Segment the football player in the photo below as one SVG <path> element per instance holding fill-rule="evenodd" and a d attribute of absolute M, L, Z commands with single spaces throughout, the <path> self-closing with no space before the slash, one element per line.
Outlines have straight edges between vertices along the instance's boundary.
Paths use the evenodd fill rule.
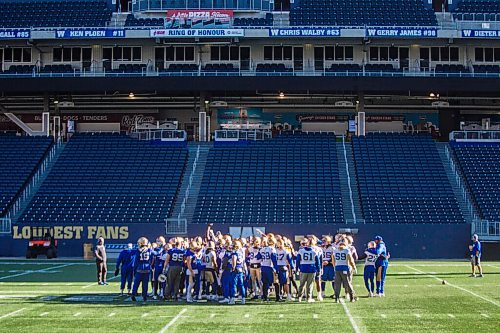
<path fill-rule="evenodd" d="M 340 241 L 338 248 L 335 249 L 333 254 L 332 259 L 335 269 L 335 279 L 334 283 L 335 291 L 335 301 L 339 303 L 341 287 L 343 286 L 349 296 L 351 302 L 355 302 L 357 298 L 353 289 L 351 281 L 349 277 L 349 271 L 352 269 L 356 270 L 356 266 L 351 253 L 344 239 Z"/>
<path fill-rule="evenodd" d="M 241 304 L 245 304 L 246 292 L 244 281 L 244 277 L 246 272 L 245 261 L 245 256 L 242 243 L 237 239 L 233 244 L 233 250 L 231 254 L 231 286 L 230 299 L 228 304 L 233 305 L 235 304 L 235 299 L 237 291 L 239 290 L 241 298 Z"/>
<path fill-rule="evenodd" d="M 222 289 L 223 299 L 218 302 L 221 303 L 227 303 L 230 301 L 231 293 L 231 286 L 232 256 L 232 246 L 230 238 L 225 238 L 224 241 L 225 246 L 224 250 L 220 252 L 221 260 L 221 273 L 220 271 Z"/>
<path fill-rule="evenodd" d="M 153 278 L 152 277 L 153 285 L 153 299 L 157 300 L 158 298 L 159 281 L 158 280 L 159 275 L 163 273 L 163 271 L 165 256 L 164 257 L 165 250 L 164 248 L 165 240 L 163 236 L 159 236 L 156 240 L 157 247 L 153 249 Z M 161 291 L 159 292 L 162 294 L 164 293 Z"/>
<path fill-rule="evenodd" d="M 301 242 L 301 247 L 297 253 L 296 266 L 298 268 L 300 281 L 298 296 L 298 301 L 301 302 L 304 295 L 304 293 L 309 303 L 315 302 L 312 296 L 313 290 L 313 285 L 315 278 L 316 274 L 320 271 L 320 259 L 317 253 L 311 246 L 311 242 L 309 238 L 304 238 Z"/>
<path fill-rule="evenodd" d="M 388 263 L 389 255 L 386 246 L 381 236 L 375 236 L 376 249 L 378 256 L 375 264 L 376 272 L 376 290 L 377 296 L 381 297 L 385 297 L 384 288 L 386 273 L 389 262 Z"/>
<path fill-rule="evenodd" d="M 289 267 L 292 265 L 292 257 L 290 252 L 285 248 L 285 239 L 279 239 L 276 244 L 277 270 L 279 286 L 275 286 L 276 292 L 276 301 L 283 301 L 281 294 L 281 289 L 287 297 L 287 300 L 291 301 L 292 298 L 289 287 L 290 271 Z"/>
<path fill-rule="evenodd" d="M 261 259 L 256 258 L 258 253 L 259 253 L 261 245 L 261 237 L 255 237 L 253 241 L 253 246 L 249 247 L 247 250 L 248 255 L 247 255 L 249 263 L 250 269 L 249 268 L 250 274 L 250 281 L 253 292 L 253 299 L 258 299 L 262 294 L 261 266 Z"/>
<path fill-rule="evenodd" d="M 256 258 L 261 260 L 261 269 L 262 287 L 263 301 L 269 301 L 268 294 L 269 296 L 269 290 L 271 286 L 274 282 L 274 277 L 275 269 L 277 266 L 277 262 L 276 251 L 274 247 L 275 241 L 274 236 L 267 235 L 269 236 L 263 239 L 262 243 L 263 247 L 259 251 Z"/>
<path fill-rule="evenodd" d="M 323 261 L 323 250 L 318 244 L 322 242 L 317 240 L 319 239 L 314 235 L 309 235 L 311 236 L 308 236 L 310 240 L 310 244 L 311 248 L 315 251 L 320 260 L 320 264 Z M 321 283 L 322 270 L 322 266 L 320 265 L 320 269 L 316 272 L 315 277 L 315 284 L 317 293 L 317 297 L 318 301 L 323 301 Z"/>
<path fill-rule="evenodd" d="M 121 269 L 121 273 L 120 280 L 121 278 L 120 287 L 120 291 L 121 291 L 120 295 L 123 296 L 124 294 L 125 285 L 127 286 L 128 294 L 131 295 L 131 290 L 133 277 L 134 273 L 132 263 L 132 257 L 134 253 L 133 248 L 133 243 L 128 243 L 126 249 L 122 250 L 119 255 L 117 260 L 116 267 L 114 275 L 117 276 L 120 274 L 120 267 Z"/>
<path fill-rule="evenodd" d="M 375 277 L 375 263 L 378 257 L 376 249 L 375 250 L 376 245 L 374 241 L 368 242 L 368 248 L 365 250 L 364 255 L 358 259 L 365 259 L 364 272 L 364 280 L 365 286 L 368 291 L 368 297 L 373 297 L 375 290 L 375 285 L 374 281 Z"/>
<path fill-rule="evenodd" d="M 133 257 L 133 265 L 135 274 L 132 292 L 132 296 L 131 297 L 132 301 L 136 301 L 137 292 L 140 284 L 142 285 L 142 295 L 143 301 L 147 301 L 149 279 L 151 270 L 152 256 L 152 251 L 149 246 L 150 245 L 148 239 L 145 237 L 140 237 L 137 243 L 138 247 Z"/>
<path fill-rule="evenodd" d="M 483 273 L 481 263 L 481 257 L 482 251 L 481 242 L 480 242 L 477 234 L 474 234 L 472 238 L 473 243 L 474 244 L 470 246 L 471 261 L 472 271 L 472 275 L 471 273 L 470 277 L 476 277 L 476 269 L 477 267 L 479 273 L 478 277 L 483 277 Z"/>
<path fill-rule="evenodd" d="M 323 243 L 323 259 L 322 263 L 323 269 L 323 273 L 321 279 L 322 283 L 321 281 L 322 296 L 325 297 L 326 281 L 331 282 L 332 288 L 334 290 L 334 282 L 335 272 L 334 267 L 332 262 L 332 258 L 334 250 L 334 246 L 332 244 L 332 238 L 329 236 L 325 236 L 322 241 Z M 334 298 L 334 295 L 331 296 Z"/>
<path fill-rule="evenodd" d="M 193 301 L 192 293 L 194 288 L 194 293 L 197 297 L 199 290 L 200 277 L 199 272 L 199 267 L 201 259 L 200 246 L 196 241 L 192 241 L 189 248 L 186 252 L 185 256 L 186 260 L 186 269 L 187 284 L 186 301 L 191 304 Z"/>
<path fill-rule="evenodd" d="M 217 290 L 218 288 L 216 270 L 217 272 L 217 264 L 215 248 L 215 244 L 213 241 L 209 241 L 207 247 L 204 252 L 203 260 L 205 265 L 205 268 L 203 272 L 205 283 L 206 283 L 205 288 L 205 292 L 208 300 L 217 300 Z"/>
<path fill-rule="evenodd" d="M 174 300 L 178 300 L 178 296 L 181 280 L 181 276 L 183 268 L 184 262 L 184 256 L 185 252 L 182 248 L 182 240 L 178 238 L 174 240 L 173 247 L 169 250 L 167 252 L 166 258 L 164 263 L 163 272 L 167 277 L 167 283 L 166 290 L 164 294 L 164 299 L 170 300 L 173 295 Z"/>

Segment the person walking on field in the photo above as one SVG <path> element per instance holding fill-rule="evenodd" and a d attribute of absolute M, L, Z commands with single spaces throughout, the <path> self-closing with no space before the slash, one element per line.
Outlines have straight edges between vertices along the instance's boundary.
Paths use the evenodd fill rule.
<path fill-rule="evenodd" d="M 97 245 L 94 251 L 94 253 L 96 260 L 97 272 L 97 276 L 98 284 L 101 285 L 109 285 L 106 281 L 107 271 L 107 259 L 106 250 L 104 244 L 104 239 L 103 237 L 99 237 L 97 243 Z"/>

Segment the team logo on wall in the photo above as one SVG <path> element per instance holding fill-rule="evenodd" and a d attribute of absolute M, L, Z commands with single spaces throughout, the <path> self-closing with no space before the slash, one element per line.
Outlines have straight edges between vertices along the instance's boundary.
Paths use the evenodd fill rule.
<path fill-rule="evenodd" d="M 155 120 L 154 116 L 147 116 L 140 114 L 142 115 L 124 115 L 122 118 L 121 123 L 121 127 L 123 128 L 127 128 L 132 131 L 136 129 L 136 125 L 137 127 L 149 124 L 154 124 Z"/>

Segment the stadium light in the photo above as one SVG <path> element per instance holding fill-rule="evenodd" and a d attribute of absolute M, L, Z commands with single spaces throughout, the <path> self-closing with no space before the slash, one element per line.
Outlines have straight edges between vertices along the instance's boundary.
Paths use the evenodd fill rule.
<path fill-rule="evenodd" d="M 435 96 L 435 95 L 432 91 L 429 95 L 429 97 L 434 98 Z"/>
<path fill-rule="evenodd" d="M 279 96 L 280 98 L 284 98 L 285 96 L 284 92 L 279 92 Z"/>
<path fill-rule="evenodd" d="M 128 96 L 130 98 L 134 98 L 135 96 L 136 95 L 132 92 L 130 92 Z"/>

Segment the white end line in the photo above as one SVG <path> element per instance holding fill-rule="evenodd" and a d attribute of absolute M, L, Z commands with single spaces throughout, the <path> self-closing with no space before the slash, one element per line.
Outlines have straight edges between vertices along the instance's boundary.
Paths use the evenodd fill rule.
<path fill-rule="evenodd" d="M 355 321 L 343 299 L 340 300 L 340 301 L 346 314 L 348 317 L 352 327 L 353 327 L 355 333 L 361 333 L 361 331 L 357 325 Z"/>
<path fill-rule="evenodd" d="M 171 321 L 164 326 L 160 332 L 160 333 L 164 333 L 179 319 L 180 319 L 183 314 L 187 311 L 187 308 L 183 308 Z"/>
<path fill-rule="evenodd" d="M 8 313 L 4 315 L 0 316 L 0 319 L 2 319 L 12 316 L 16 315 L 16 314 L 21 312 L 27 309 L 25 308 L 21 308 L 21 309 Z"/>
<path fill-rule="evenodd" d="M 446 285 L 453 287 L 460 290 L 468 293 L 474 296 L 490 303 L 500 308 L 500 304 L 492 300 L 461 287 L 450 283 L 446 281 Z M 444 281 L 444 280 L 434 275 L 424 272 L 420 270 L 407 265 L 406 267 L 415 271 L 421 274 L 425 274 L 425 275 L 433 278 L 441 282 Z"/>

